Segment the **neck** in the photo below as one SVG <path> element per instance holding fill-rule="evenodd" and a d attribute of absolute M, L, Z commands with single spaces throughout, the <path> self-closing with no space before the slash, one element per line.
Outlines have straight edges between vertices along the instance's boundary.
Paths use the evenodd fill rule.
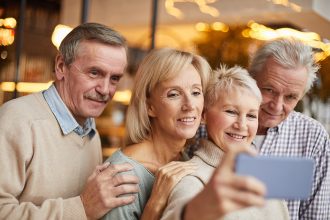
<path fill-rule="evenodd" d="M 259 126 L 257 131 L 257 135 L 266 135 L 267 133 L 268 128 L 267 127 L 263 127 Z"/>
<path fill-rule="evenodd" d="M 152 148 L 153 153 L 155 157 L 155 158 L 159 163 L 162 166 L 172 161 L 180 160 L 181 158 L 181 153 L 184 147 L 186 140 L 176 141 L 172 141 L 174 140 L 169 141 L 169 139 L 164 140 L 162 137 L 153 137 L 150 141 Z"/>
<path fill-rule="evenodd" d="M 79 125 L 83 127 L 84 124 L 87 119 L 88 118 L 78 117 L 73 113 L 72 106 L 74 105 L 70 105 L 70 100 L 69 96 L 65 91 L 63 84 L 59 81 L 55 81 L 55 83 L 54 84 L 57 91 L 63 102 L 66 106 L 67 108 L 75 119 Z"/>

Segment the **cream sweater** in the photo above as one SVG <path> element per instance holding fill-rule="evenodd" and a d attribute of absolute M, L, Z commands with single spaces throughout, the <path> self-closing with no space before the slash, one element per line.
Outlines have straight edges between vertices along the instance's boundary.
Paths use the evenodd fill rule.
<path fill-rule="evenodd" d="M 7 102 L 0 109 L 0 205 L 0 219 L 86 219 L 85 212 L 79 195 L 85 184 L 89 175 L 94 171 L 95 166 L 102 162 L 100 141 L 98 133 L 91 139 L 87 136 L 82 138 L 73 132 L 65 136 L 63 135 L 57 122 L 41 93 L 36 93 Z"/>
<path fill-rule="evenodd" d="M 193 154 L 195 154 L 191 161 L 195 162 L 198 166 L 198 170 L 194 173 L 183 178 L 174 188 L 169 197 L 167 206 L 163 213 L 161 220 L 177 220 L 181 219 L 181 214 L 185 204 L 201 191 L 209 180 L 214 170 L 219 164 L 223 156 L 223 151 L 211 142 L 206 140 L 201 140 L 201 147 Z M 252 207 L 237 211 L 227 215 L 223 218 L 218 219 L 231 220 L 286 220 L 290 219 L 287 207 L 285 201 L 275 200 L 268 200 L 265 206 L 261 208 Z M 200 204 L 204 206 L 208 204 Z"/>

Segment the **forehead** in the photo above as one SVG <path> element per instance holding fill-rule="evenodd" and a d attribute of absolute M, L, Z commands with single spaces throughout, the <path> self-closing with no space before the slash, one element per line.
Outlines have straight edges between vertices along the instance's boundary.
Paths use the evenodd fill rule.
<path fill-rule="evenodd" d="M 125 68 L 127 64 L 127 57 L 125 48 L 120 46 L 114 46 L 94 41 L 83 41 L 79 43 L 76 53 L 75 61 L 77 60 L 81 60 L 85 63 L 102 63 L 105 65 L 115 65 L 119 67 L 119 66 Z"/>
<path fill-rule="evenodd" d="M 305 90 L 307 84 L 308 76 L 307 70 L 305 67 L 299 66 L 295 68 L 286 68 L 282 66 L 276 62 L 271 58 L 266 63 L 262 71 L 257 75 L 256 80 L 259 86 L 270 86 L 277 89 L 285 91 L 289 91 L 301 93 Z"/>
<path fill-rule="evenodd" d="M 201 79 L 200 75 L 193 65 L 191 63 L 184 68 L 176 73 L 173 74 L 172 73 L 170 78 L 163 81 L 159 83 L 159 87 L 167 87 L 176 86 L 185 87 L 189 87 L 192 85 L 201 85 Z"/>
<path fill-rule="evenodd" d="M 258 110 L 260 105 L 260 101 L 258 97 L 250 90 L 248 88 L 244 88 L 239 86 L 235 86 L 235 87 L 227 91 L 224 90 L 220 91 L 220 94 L 216 103 L 226 106 L 234 106 L 238 108 L 243 108 L 251 110 Z"/>

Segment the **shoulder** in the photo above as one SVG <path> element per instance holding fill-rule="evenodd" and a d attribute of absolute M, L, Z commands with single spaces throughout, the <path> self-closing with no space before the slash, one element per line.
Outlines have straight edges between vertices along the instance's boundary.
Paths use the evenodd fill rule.
<path fill-rule="evenodd" d="M 200 154 L 202 155 L 194 155 L 192 159 L 190 161 L 195 163 L 196 165 L 197 163 L 198 169 L 193 173 L 189 175 L 193 176 L 198 179 L 204 185 L 208 182 L 215 168 L 206 162 L 204 161 L 207 159 L 202 157 L 206 155 Z M 199 150 L 195 152 L 195 153 L 203 149 L 200 148 Z M 219 159 L 220 161 L 220 158 Z"/>
<path fill-rule="evenodd" d="M 299 112 L 293 111 L 289 116 L 285 122 L 284 124 L 286 124 L 290 126 L 292 126 L 300 127 L 301 129 L 310 130 L 308 131 L 313 130 L 323 133 L 327 133 L 324 127 L 321 123 L 314 119 L 306 115 Z"/>
<path fill-rule="evenodd" d="M 198 157 L 194 156 L 189 162 L 193 162 L 197 164 L 198 168 L 195 172 L 184 177 L 179 181 L 173 190 L 172 196 L 178 197 L 190 195 L 188 194 L 194 194 L 198 192 L 204 188 L 204 186 L 208 181 L 208 180 L 212 173 L 213 169 L 211 169 L 209 165 L 205 163 Z"/>
<path fill-rule="evenodd" d="M 133 169 L 129 171 L 123 172 L 122 171 L 121 175 L 129 174 L 127 175 L 134 175 L 138 177 L 139 179 L 139 183 L 140 191 L 142 194 L 149 193 L 149 192 L 152 187 L 155 178 L 154 175 L 141 164 L 138 162 L 127 156 L 120 150 L 114 152 L 112 156 L 107 159 L 106 161 L 111 163 L 112 164 L 117 164 L 128 163 L 132 165 Z"/>
<path fill-rule="evenodd" d="M 109 212 L 104 219 L 138 219 L 141 215 L 148 198 L 149 198 L 154 180 L 154 177 L 143 165 L 124 154 L 121 150 L 117 150 L 119 151 L 114 152 L 112 156 L 107 159 L 106 161 L 112 164 L 130 163 L 133 167 L 133 169 L 129 171 L 120 173 L 119 175 L 134 175 L 138 177 L 139 181 L 139 191 L 136 198 L 133 203 L 124 206 L 118 207 Z"/>
<path fill-rule="evenodd" d="M 11 100 L 7 102 L 0 107 L 0 114 L 1 120 L 5 119 L 9 117 L 12 120 L 16 119 L 20 120 L 43 117 L 41 116 L 45 115 L 45 108 L 43 107 L 47 107 L 47 105 L 45 101 L 41 92 L 40 92 L 28 95 Z"/>

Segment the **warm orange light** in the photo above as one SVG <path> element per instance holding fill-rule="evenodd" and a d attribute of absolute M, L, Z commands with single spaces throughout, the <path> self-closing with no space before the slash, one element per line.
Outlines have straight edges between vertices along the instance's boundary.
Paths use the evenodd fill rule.
<path fill-rule="evenodd" d="M 17 83 L 16 88 L 18 92 L 30 93 L 37 92 L 47 89 L 52 83 L 52 81 L 51 81 L 47 83 L 39 83 L 25 82 L 21 82 Z M 9 92 L 13 92 L 15 89 L 15 83 L 13 82 L 3 82 L 0 84 L 0 88 L 2 91 Z"/>
<path fill-rule="evenodd" d="M 112 101 L 120 102 L 127 105 L 129 104 L 131 96 L 131 91 L 129 90 L 126 90 L 122 91 L 117 91 L 113 97 Z"/>
<path fill-rule="evenodd" d="M 51 38 L 52 42 L 56 47 L 58 49 L 60 45 L 60 44 L 64 38 L 73 28 L 70 27 L 65 25 L 60 24 L 56 26 L 54 30 Z"/>
<path fill-rule="evenodd" d="M 252 21 L 247 24 L 249 28 L 242 31 L 242 35 L 245 37 L 248 37 L 260 40 L 266 40 L 264 41 L 270 40 L 281 37 L 293 37 L 299 39 L 303 41 L 312 47 L 317 48 L 321 50 L 321 52 L 315 54 L 315 58 L 317 61 L 321 61 L 330 55 L 330 44 L 322 42 L 320 37 L 317 33 L 313 32 L 303 32 L 293 29 L 289 28 L 285 28 L 273 29 L 257 23 Z"/>

